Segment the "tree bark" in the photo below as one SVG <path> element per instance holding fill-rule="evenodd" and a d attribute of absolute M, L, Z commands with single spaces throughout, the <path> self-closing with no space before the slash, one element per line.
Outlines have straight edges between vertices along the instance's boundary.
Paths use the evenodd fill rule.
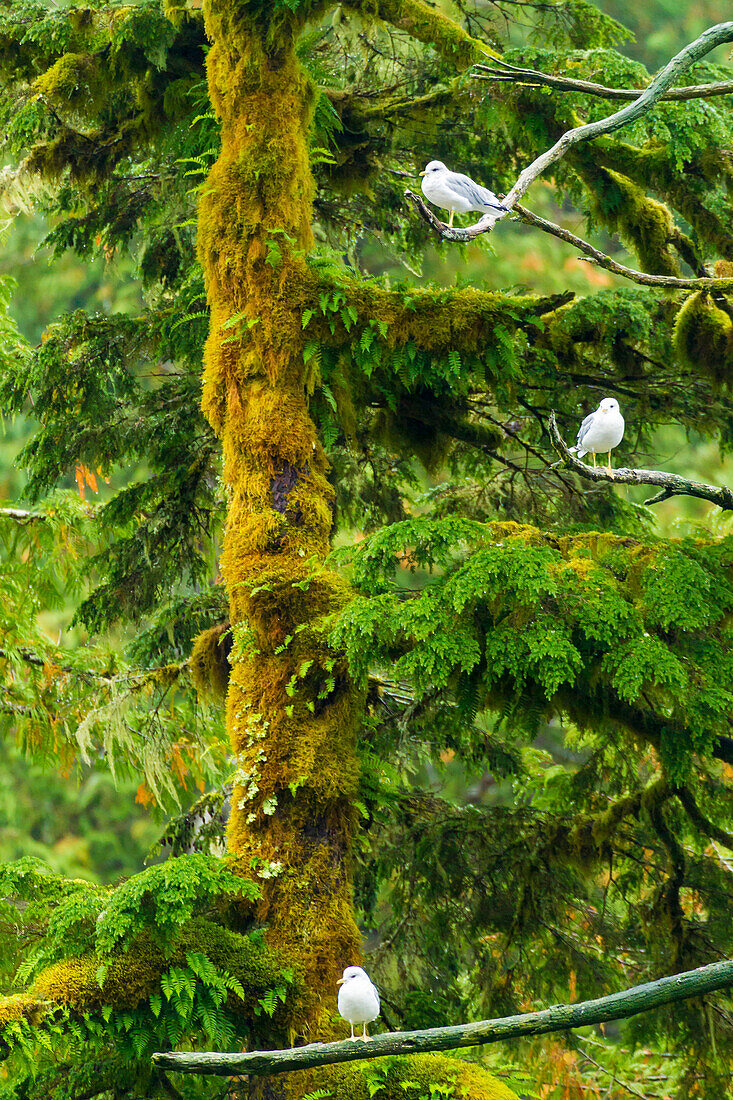
<path fill-rule="evenodd" d="M 221 568 L 228 591 L 234 643 L 227 703 L 227 726 L 237 763 L 228 838 L 243 875 L 258 877 L 264 888 L 255 919 L 268 926 L 267 943 L 291 958 L 304 992 L 291 1037 L 332 1037 L 330 1006 L 343 966 L 359 961 L 361 946 L 351 904 L 350 850 L 358 772 L 354 738 L 362 701 L 349 680 L 344 659 L 327 648 L 322 627 L 325 617 L 342 606 L 349 594 L 340 577 L 318 569 L 329 550 L 333 492 L 326 477 L 328 463 L 308 411 L 301 310 L 284 288 L 308 281 L 305 253 L 310 249 L 313 187 L 306 143 L 314 93 L 295 56 L 296 15 L 280 21 L 264 7 L 256 14 L 243 0 L 210 0 L 205 6 L 206 30 L 212 44 L 207 63 L 210 97 L 222 123 L 222 150 L 201 194 L 198 244 L 211 310 L 211 327 L 205 350 L 203 410 L 223 443 L 225 488 L 229 501 Z"/>

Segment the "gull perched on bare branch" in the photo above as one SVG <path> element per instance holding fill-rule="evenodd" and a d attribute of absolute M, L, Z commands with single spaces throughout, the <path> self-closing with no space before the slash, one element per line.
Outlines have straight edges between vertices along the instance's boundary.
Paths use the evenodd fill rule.
<path fill-rule="evenodd" d="M 611 451 L 620 444 L 624 434 L 625 423 L 620 411 L 618 401 L 613 398 L 603 398 L 597 410 L 585 417 L 581 424 L 577 438 L 577 445 L 568 449 L 580 458 L 590 452 L 593 457 L 593 466 L 596 467 L 596 453 L 608 453 L 608 473 L 612 474 L 611 463 Z"/>
<path fill-rule="evenodd" d="M 362 1039 L 367 1042 L 369 1038 L 366 1031 L 366 1024 L 377 1018 L 380 1012 L 380 998 L 377 990 L 362 967 L 350 966 L 345 969 L 342 977 L 337 983 L 340 987 L 338 995 L 338 1007 L 340 1015 L 351 1024 L 351 1040 L 357 1038 L 354 1034 L 354 1024 L 362 1024 L 363 1032 Z"/>
<path fill-rule="evenodd" d="M 504 217 L 509 211 L 490 190 L 477 183 L 466 175 L 450 171 L 443 162 L 435 160 L 428 163 L 420 174 L 422 178 L 421 189 L 426 198 L 432 203 L 450 211 L 449 227 L 452 227 L 454 212 L 465 213 L 472 210 L 495 216 L 495 220 Z"/>

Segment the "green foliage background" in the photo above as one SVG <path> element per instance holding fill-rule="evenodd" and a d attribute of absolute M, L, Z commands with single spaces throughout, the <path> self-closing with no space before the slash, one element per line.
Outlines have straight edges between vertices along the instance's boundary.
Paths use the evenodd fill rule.
<path fill-rule="evenodd" d="M 730 485 L 733 410 L 724 366 L 673 344 L 673 323 L 686 296 L 642 290 L 579 262 L 565 245 L 512 222 L 465 250 L 432 242 L 401 199 L 424 162 L 436 156 L 505 192 L 519 169 L 575 119 L 607 114 L 607 101 L 518 88 L 485 94 L 444 56 L 333 5 L 300 36 L 299 55 L 316 88 L 310 159 L 318 186 L 311 276 L 318 292 L 301 312 L 313 416 L 334 467 L 336 565 L 358 592 L 332 631 L 369 700 L 362 730 L 356 898 L 370 969 L 382 985 L 388 1026 L 423 1027 L 595 995 L 730 954 L 733 541 L 729 520 L 679 497 L 651 512 L 641 490 L 591 490 L 553 475 L 544 421 L 554 407 L 566 438 L 605 392 L 618 395 L 629 424 L 620 457 Z M 220 140 L 203 81 L 205 43 L 194 5 L 110 4 L 96 23 L 81 8 L 12 1 L 0 7 L 0 55 L 8 79 L 0 110 L 8 165 L 31 158 L 3 189 L 8 218 L 0 260 L 4 299 L 0 343 L 0 499 L 28 516 L 0 521 L 0 992 L 65 989 L 67 958 L 95 949 L 95 965 L 73 973 L 83 999 L 46 1030 L 0 1012 L 4 1043 L 15 1050 L 0 1077 L 0 1097 L 161 1095 L 148 1054 L 167 1045 L 237 1048 L 285 1034 L 297 973 L 262 951 L 262 931 L 237 919 L 234 899 L 256 897 L 267 867 L 243 881 L 220 856 L 233 773 L 214 676 L 193 643 L 228 615 L 217 563 L 226 504 L 217 439 L 199 410 L 201 350 L 209 319 L 195 249 L 195 204 Z M 665 105 L 611 142 L 599 141 L 530 193 L 531 205 L 635 267 L 690 271 L 664 235 L 639 233 L 645 217 L 659 231 L 643 189 L 670 207 L 701 262 L 731 261 L 731 98 Z M 648 1097 L 729 1095 L 733 1032 L 730 1000 L 721 996 L 598 1032 L 480 1056 L 525 1096 L 628 1095 L 624 1080 Z M 722 3 L 573 3 L 450 6 L 450 13 L 517 63 L 623 85 L 640 82 L 705 27 L 731 14 Z M 691 83 L 731 77 L 722 50 L 685 77 Z M 128 1005 L 116 973 L 123 952 L 145 997 Z M 207 1080 L 185 1080 L 185 1096 L 217 1095 Z M 275 238 L 266 261 L 277 271 L 290 242 Z M 246 319 L 232 317 L 223 339 L 246 340 Z M 415 110 L 400 103 L 403 92 L 437 99 Z M 486 293 L 478 306 L 459 297 L 470 286 Z M 375 1069 L 372 1095 L 389 1094 Z"/>

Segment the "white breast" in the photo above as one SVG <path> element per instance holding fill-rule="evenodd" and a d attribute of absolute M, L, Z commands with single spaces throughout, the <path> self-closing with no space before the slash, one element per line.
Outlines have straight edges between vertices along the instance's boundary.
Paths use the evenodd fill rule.
<path fill-rule="evenodd" d="M 361 1024 L 368 1023 L 376 1019 L 380 1011 L 379 997 L 375 987 L 366 975 L 362 977 L 356 977 L 344 983 L 340 988 L 338 995 L 338 1007 L 340 1015 L 351 1024 Z"/>

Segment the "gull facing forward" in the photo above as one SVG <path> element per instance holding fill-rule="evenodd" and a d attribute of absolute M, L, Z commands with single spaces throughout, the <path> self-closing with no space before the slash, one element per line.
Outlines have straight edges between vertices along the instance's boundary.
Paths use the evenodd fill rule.
<path fill-rule="evenodd" d="M 571 453 L 577 453 L 578 458 L 582 458 L 587 452 L 593 455 L 593 466 L 596 467 L 596 453 L 608 453 L 608 473 L 612 475 L 611 460 L 611 451 L 620 444 L 624 434 L 625 423 L 620 411 L 618 401 L 613 398 L 603 398 L 597 410 L 585 417 L 579 429 L 576 446 L 570 448 Z"/>
<path fill-rule="evenodd" d="M 380 998 L 377 990 L 362 967 L 350 966 L 345 969 L 342 977 L 337 983 L 340 987 L 338 995 L 338 1007 L 340 1015 L 351 1024 L 351 1040 L 361 1038 L 364 1042 L 369 1040 L 365 1025 L 377 1018 L 380 1012 Z M 363 1034 L 360 1038 L 354 1035 L 354 1024 L 363 1024 Z"/>
<path fill-rule="evenodd" d="M 428 163 L 420 174 L 422 178 L 421 189 L 426 198 L 434 204 L 450 211 L 448 226 L 452 228 L 454 212 L 465 213 L 472 210 L 494 215 L 494 220 L 504 217 L 509 211 L 491 191 L 474 181 L 466 175 L 450 171 L 443 162 L 435 160 Z"/>

